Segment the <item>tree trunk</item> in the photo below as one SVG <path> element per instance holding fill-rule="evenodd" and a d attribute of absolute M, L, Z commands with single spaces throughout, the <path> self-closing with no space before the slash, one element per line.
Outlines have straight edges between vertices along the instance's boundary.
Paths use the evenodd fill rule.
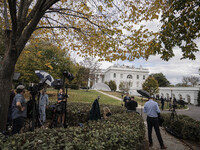
<path fill-rule="evenodd" d="M 7 30 L 6 31 L 5 37 L 6 41 L 5 52 L 3 60 L 1 60 L 0 65 L 0 132 L 5 130 L 6 128 L 7 119 L 8 111 L 9 100 L 10 96 L 10 92 L 12 85 L 12 80 L 14 72 L 14 70 L 17 58 L 18 58 L 16 48 L 14 44 L 11 44 L 10 39 L 11 41 L 11 31 Z"/>
<path fill-rule="evenodd" d="M 7 71 L 3 71 L 0 75 L 0 119 L 1 117 L 0 122 L 0 132 L 3 131 L 5 131 L 6 127 L 7 120 L 8 108 L 9 103 L 10 91 L 12 83 L 12 81 L 10 77 L 13 75 L 9 75 L 7 73 L 4 73 Z M 5 74 L 6 74 L 9 76 L 5 76 Z"/>

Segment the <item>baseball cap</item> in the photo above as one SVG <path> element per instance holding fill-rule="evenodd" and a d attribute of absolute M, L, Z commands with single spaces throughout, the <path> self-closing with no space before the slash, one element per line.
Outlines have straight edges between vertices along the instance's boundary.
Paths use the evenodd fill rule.
<path fill-rule="evenodd" d="M 16 89 L 20 89 L 21 90 L 26 88 L 22 85 L 18 85 Z"/>

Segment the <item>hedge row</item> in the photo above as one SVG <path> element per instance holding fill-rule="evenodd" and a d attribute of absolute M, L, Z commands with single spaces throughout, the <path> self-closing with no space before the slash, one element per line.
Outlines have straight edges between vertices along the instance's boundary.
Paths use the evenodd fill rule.
<path fill-rule="evenodd" d="M 183 138 L 183 139 L 187 139 L 196 141 L 200 141 L 200 121 L 197 121 L 185 115 L 178 115 L 178 119 L 170 120 L 170 115 L 172 114 L 162 114 L 164 121 L 163 126 L 173 133 L 177 136 Z"/>
<path fill-rule="evenodd" d="M 145 140 L 145 132 L 143 120 L 139 114 L 133 113 L 128 113 L 124 112 L 122 108 L 118 106 L 109 106 L 110 110 L 111 108 L 112 116 L 108 120 L 92 121 L 86 121 L 83 125 L 83 127 L 71 126 L 67 128 L 43 129 L 38 129 L 33 132 L 29 132 L 12 136 L 5 140 L 5 138 L 0 136 L 0 145 L 3 145 L 3 148 L 14 149 L 26 149 L 35 150 L 50 149 L 55 150 L 59 149 L 76 150 L 96 150 L 105 149 L 111 150 L 124 149 L 139 150 L 147 148 L 147 144 Z M 70 103 L 68 106 L 68 116 L 69 122 L 74 121 L 78 122 L 77 117 L 78 112 L 86 112 L 90 110 L 91 104 L 77 103 Z M 104 104 L 99 106 L 103 109 Z"/>

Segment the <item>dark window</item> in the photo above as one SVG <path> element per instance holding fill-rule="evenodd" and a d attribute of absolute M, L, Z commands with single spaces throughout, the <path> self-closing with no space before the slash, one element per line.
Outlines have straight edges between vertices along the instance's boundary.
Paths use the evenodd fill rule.
<path fill-rule="evenodd" d="M 116 78 L 116 73 L 114 73 L 113 77 Z"/>
<path fill-rule="evenodd" d="M 127 79 L 132 79 L 133 78 L 132 75 L 129 74 L 127 77 Z"/>
<path fill-rule="evenodd" d="M 137 75 L 137 79 L 139 79 L 139 75 Z"/>

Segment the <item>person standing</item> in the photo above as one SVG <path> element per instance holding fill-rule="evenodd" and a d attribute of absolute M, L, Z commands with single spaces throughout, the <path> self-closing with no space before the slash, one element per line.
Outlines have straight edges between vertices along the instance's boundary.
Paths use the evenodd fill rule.
<path fill-rule="evenodd" d="M 46 91 L 47 90 L 43 89 L 41 95 L 40 93 L 39 103 L 39 107 L 40 119 L 42 122 L 43 124 L 46 120 L 46 108 L 48 104 L 48 94 L 47 96 Z"/>
<path fill-rule="evenodd" d="M 60 106 L 60 110 L 58 118 L 58 123 L 62 124 L 63 127 L 64 125 L 65 118 L 66 106 L 66 98 L 64 92 L 64 91 L 62 88 L 59 90 L 58 97 L 57 101 Z"/>
<path fill-rule="evenodd" d="M 24 124 L 24 120 L 26 116 L 26 102 L 24 96 L 25 91 L 25 87 L 22 85 L 18 85 L 16 89 L 17 94 L 15 96 L 12 103 L 12 117 L 13 125 L 12 134 L 14 134 L 19 133 Z"/>
<path fill-rule="evenodd" d="M 161 95 L 161 100 L 160 98 L 161 102 L 161 108 L 163 111 L 164 107 L 164 102 L 165 102 L 163 97 Z"/>
<path fill-rule="evenodd" d="M 130 100 L 129 93 L 127 91 L 126 95 L 123 100 L 124 101 L 124 105 L 127 109 L 127 105 Z"/>
<path fill-rule="evenodd" d="M 151 96 L 148 101 L 145 103 L 144 108 L 144 113 L 148 114 L 147 115 L 147 120 L 148 134 L 149 146 L 151 147 L 153 146 L 152 133 L 152 128 L 154 127 L 155 132 L 161 147 L 161 149 L 165 149 L 168 148 L 164 145 L 162 137 L 160 131 L 159 126 L 159 122 L 158 117 L 160 114 L 160 110 L 158 106 L 157 102 L 153 101 Z"/>
<path fill-rule="evenodd" d="M 138 107 L 138 103 L 134 100 L 134 96 L 131 96 L 131 100 L 127 103 L 127 107 L 128 111 L 132 111 L 136 112 L 136 107 Z"/>

